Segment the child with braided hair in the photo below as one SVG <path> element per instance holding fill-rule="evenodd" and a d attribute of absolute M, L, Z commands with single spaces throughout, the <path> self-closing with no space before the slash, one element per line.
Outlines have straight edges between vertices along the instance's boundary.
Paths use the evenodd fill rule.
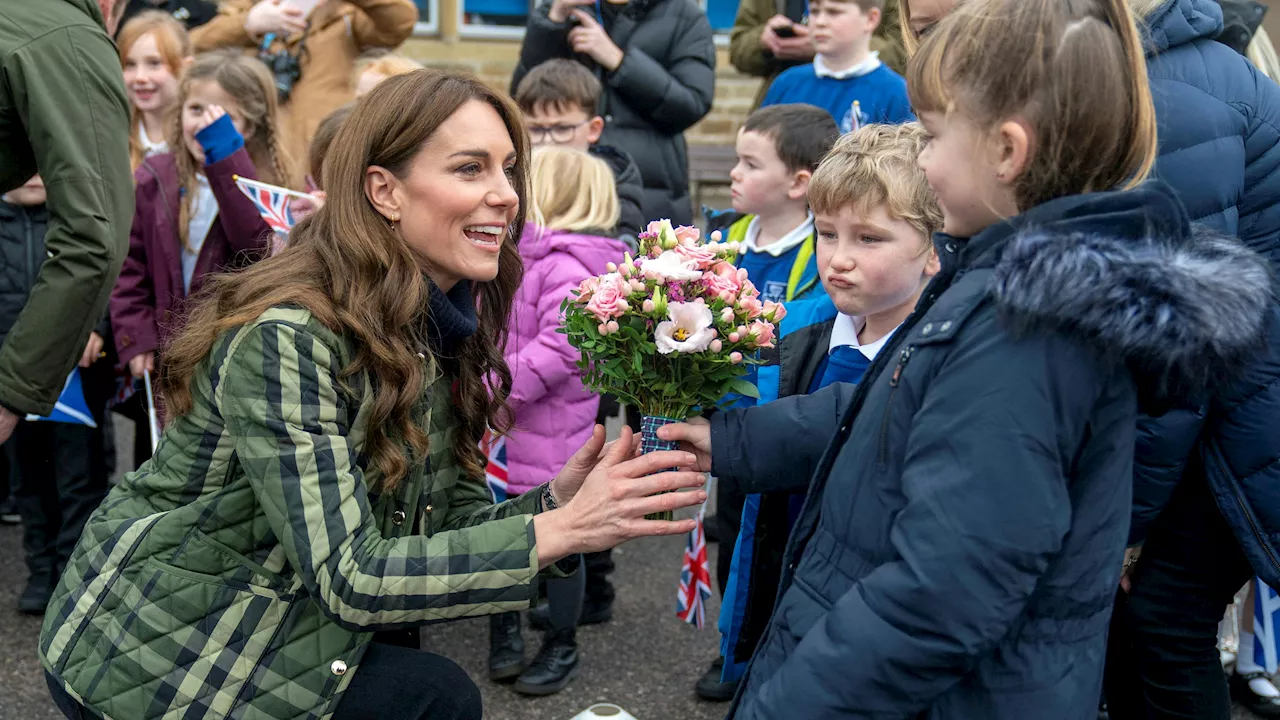
<path fill-rule="evenodd" d="M 285 186 L 297 185 L 292 162 L 281 146 L 276 92 L 269 71 L 258 61 L 233 52 L 216 52 L 198 56 L 184 76 L 179 91 L 179 113 L 169 133 L 170 152 L 146 158 L 135 173 L 137 199 L 128 255 L 111 298 L 110 309 L 118 354 L 136 379 L 148 371 L 154 372 L 165 341 L 181 322 L 183 304 L 199 290 L 206 275 L 240 269 L 267 255 L 272 232 L 251 201 L 235 186 L 234 175 Z"/>

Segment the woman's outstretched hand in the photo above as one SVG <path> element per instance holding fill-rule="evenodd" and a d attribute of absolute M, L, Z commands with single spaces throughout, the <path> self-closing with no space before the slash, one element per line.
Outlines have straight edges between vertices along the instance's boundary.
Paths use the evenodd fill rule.
<path fill-rule="evenodd" d="M 574 454 L 551 483 L 552 493 L 558 505 L 562 507 L 572 500 L 588 476 L 616 443 L 622 440 L 605 443 L 606 431 L 604 426 L 598 424 L 594 426 L 592 435 L 580 450 Z M 631 455 L 638 455 L 641 436 L 633 435 L 630 440 L 631 444 Z"/>
<path fill-rule="evenodd" d="M 666 441 L 678 441 L 682 450 L 693 453 L 696 457 L 696 461 L 687 468 L 699 472 L 711 472 L 712 447 L 709 421 L 701 417 L 692 417 L 685 423 L 676 423 L 660 427 L 657 433 L 659 438 Z"/>
<path fill-rule="evenodd" d="M 638 537 L 682 534 L 694 529 L 694 520 L 663 521 L 645 520 L 645 515 L 697 505 L 706 500 L 702 473 L 687 471 L 665 471 L 670 468 L 691 466 L 697 458 L 683 451 L 663 451 L 633 457 L 634 442 L 630 428 L 623 428 L 621 437 L 607 448 L 568 502 L 559 509 L 541 513 L 534 518 L 539 562 L 541 568 L 571 554 L 604 550 Z M 569 462 L 580 466 L 588 462 L 592 446 L 604 448 L 597 435 Z M 566 486 L 563 472 L 557 481 Z M 668 492 L 695 488 L 693 492 Z"/>

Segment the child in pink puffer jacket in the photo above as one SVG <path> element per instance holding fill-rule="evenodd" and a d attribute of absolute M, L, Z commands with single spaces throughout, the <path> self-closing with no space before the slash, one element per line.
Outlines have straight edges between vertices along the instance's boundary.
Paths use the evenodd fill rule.
<path fill-rule="evenodd" d="M 603 161 L 571 148 L 551 146 L 536 149 L 531 164 L 531 208 L 519 246 L 526 273 L 515 298 L 505 359 L 513 374 L 513 388 L 509 400 L 516 424 L 506 441 L 509 495 L 519 494 L 550 480 L 592 433 L 600 398 L 584 388 L 577 364 L 580 354 L 558 330 L 561 303 L 586 277 L 605 273 L 608 262 L 621 262 L 627 246 L 609 236 L 618 220 L 619 206 L 613 173 Z M 585 573 L 581 569 L 571 577 L 548 581 L 551 627 L 535 660 L 525 666 L 518 613 L 491 616 L 489 671 L 493 681 L 515 681 L 514 689 L 522 694 L 545 695 L 560 691 L 575 675 L 578 662 L 575 631 L 583 600 Z"/>

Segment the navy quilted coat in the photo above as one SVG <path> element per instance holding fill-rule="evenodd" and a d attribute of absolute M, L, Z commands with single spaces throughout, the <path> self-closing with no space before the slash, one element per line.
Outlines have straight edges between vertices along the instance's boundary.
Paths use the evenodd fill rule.
<path fill-rule="evenodd" d="M 855 388 L 840 383 L 817 393 L 712 415 L 712 473 L 754 493 L 789 485 L 796 475 L 810 478 L 808 496 L 789 539 L 774 612 L 729 713 L 736 720 L 844 718 L 916 718 L 920 720 L 1079 720 L 1096 716 L 1108 626 L 1130 519 L 1135 420 L 1139 406 L 1201 390 L 1254 350 L 1272 294 L 1266 262 L 1231 238 L 1194 232 L 1168 188 L 1155 183 L 1138 190 L 1059 198 L 967 238 L 934 236 L 943 267 L 914 311 Z"/>
<path fill-rule="evenodd" d="M 1149 73 L 1158 118 L 1161 148 L 1155 173 L 1176 191 L 1193 221 L 1237 237 L 1268 260 L 1274 272 L 1280 269 L 1280 94 L 1280 88 L 1233 50 L 1212 40 L 1223 27 L 1220 6 L 1210 0 L 1172 0 L 1146 19 Z M 1280 584 L 1280 423 L 1280 315 L 1273 304 L 1265 356 L 1238 371 L 1242 377 L 1204 409 L 1174 411 L 1162 417 L 1142 419 L 1138 429 L 1131 545 L 1144 541 L 1150 523 L 1167 502 L 1176 484 L 1189 473 L 1205 474 L 1225 516 L 1258 574 L 1272 586 Z"/>

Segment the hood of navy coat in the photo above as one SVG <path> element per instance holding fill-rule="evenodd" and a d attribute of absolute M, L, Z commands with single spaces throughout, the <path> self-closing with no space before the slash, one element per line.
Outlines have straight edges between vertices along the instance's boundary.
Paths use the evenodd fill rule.
<path fill-rule="evenodd" d="M 1135 190 L 1074 196 L 1051 201 L 1020 215 L 993 274 L 993 291 L 1003 317 L 1017 333 L 1043 329 L 1063 333 L 1126 363 L 1132 373 L 1145 409 L 1158 410 L 1175 401 L 1204 396 L 1260 350 L 1263 323 L 1273 298 L 1271 272 L 1265 260 L 1236 240 L 1190 224 L 1172 191 L 1164 183 L 1153 182 Z"/>
<path fill-rule="evenodd" d="M 1158 54 L 1201 38 L 1212 39 L 1220 34 L 1224 25 L 1221 7 L 1212 0 L 1171 0 L 1153 13 L 1146 21 L 1146 45 L 1148 55 Z"/>

